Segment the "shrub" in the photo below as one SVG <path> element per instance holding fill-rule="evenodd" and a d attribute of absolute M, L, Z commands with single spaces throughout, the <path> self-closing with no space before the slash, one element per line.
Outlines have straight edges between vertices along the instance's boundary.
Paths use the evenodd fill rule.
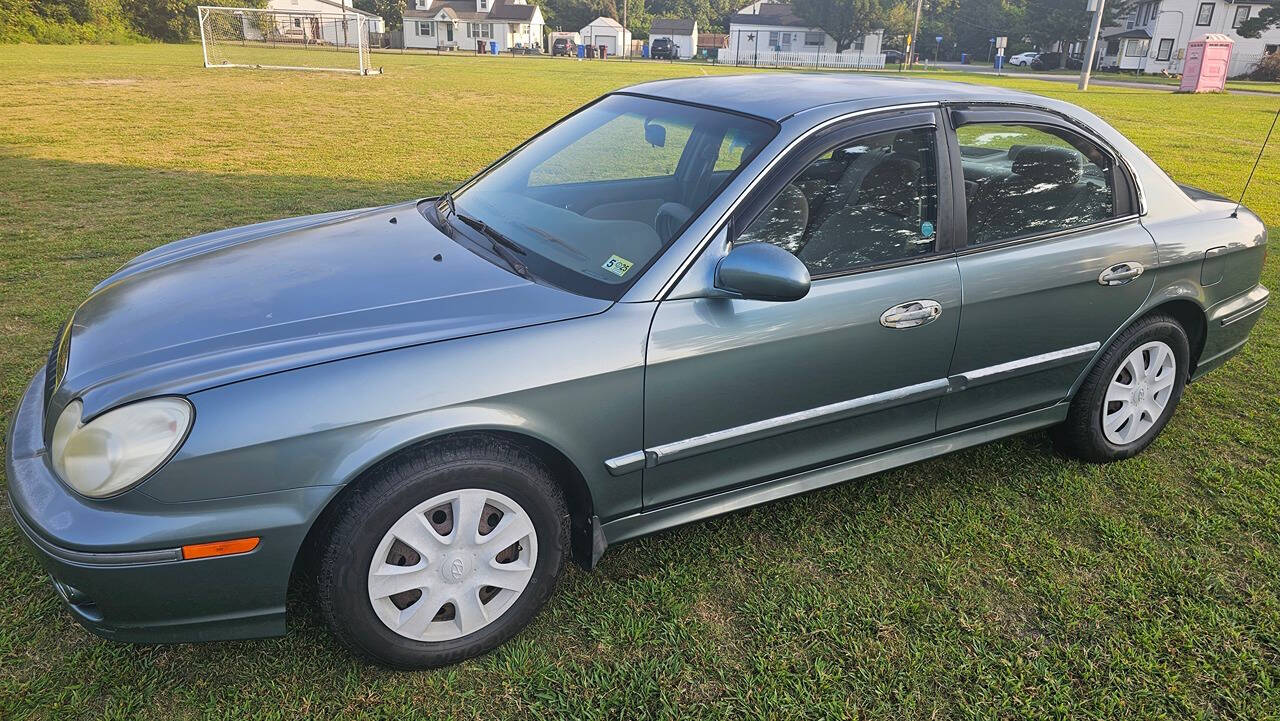
<path fill-rule="evenodd" d="M 1274 52 L 1264 56 L 1254 69 L 1249 75 L 1249 79 L 1253 80 L 1268 81 L 1280 81 L 1280 52 Z"/>
<path fill-rule="evenodd" d="M 46 0 L 0 0 L 0 43 L 43 43 L 64 44 L 87 43 L 134 43 L 146 40 L 131 28 L 122 11 L 118 0 L 73 0 L 61 2 Z"/>

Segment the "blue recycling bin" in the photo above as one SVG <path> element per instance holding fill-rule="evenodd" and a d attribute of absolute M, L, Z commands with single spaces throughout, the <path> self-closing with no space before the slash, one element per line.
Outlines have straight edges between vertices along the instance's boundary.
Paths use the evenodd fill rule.
<path fill-rule="evenodd" d="M 969 57 L 967 53 L 961 53 L 960 60 L 961 64 L 969 64 Z"/>
<path fill-rule="evenodd" d="M 650 56 L 650 46 L 647 42 L 642 45 L 642 58 L 647 60 Z"/>
<path fill-rule="evenodd" d="M 585 56 L 585 46 L 580 43 L 577 47 L 577 57 L 582 60 Z"/>
<path fill-rule="evenodd" d="M 498 50 L 496 41 L 490 41 L 489 44 L 490 52 L 493 56 L 498 54 Z"/>

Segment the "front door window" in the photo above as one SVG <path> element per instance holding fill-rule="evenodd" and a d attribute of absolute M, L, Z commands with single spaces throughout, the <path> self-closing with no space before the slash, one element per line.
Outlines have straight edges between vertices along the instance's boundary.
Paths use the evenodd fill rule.
<path fill-rule="evenodd" d="M 872 135 L 844 144 L 820 156 L 797 175 L 739 237 L 736 242 L 769 242 L 790 251 L 806 264 L 814 277 L 836 274 L 864 265 L 900 261 L 932 252 L 936 249 L 938 189 L 935 131 L 931 126 Z"/>

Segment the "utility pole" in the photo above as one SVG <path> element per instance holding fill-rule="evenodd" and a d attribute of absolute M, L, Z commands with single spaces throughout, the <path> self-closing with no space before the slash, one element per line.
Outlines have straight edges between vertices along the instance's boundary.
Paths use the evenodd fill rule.
<path fill-rule="evenodd" d="M 622 35 L 622 39 L 626 44 L 626 52 L 625 57 L 630 58 L 631 48 L 631 43 L 628 36 L 627 21 L 627 2 L 624 0 L 623 15 L 622 23 L 624 31 Z"/>
<path fill-rule="evenodd" d="M 914 24 L 912 33 L 909 37 L 907 47 L 907 56 L 904 60 L 908 67 L 912 67 L 914 62 L 914 49 L 919 31 L 922 7 L 922 0 L 917 0 Z"/>
<path fill-rule="evenodd" d="M 1084 91 L 1088 89 L 1093 64 L 1097 48 L 1097 42 L 1100 31 L 1100 26 L 1104 12 L 1105 0 L 1090 0 L 1089 3 L 1094 11 L 1089 38 L 1087 44 L 1085 56 L 1082 60 L 1082 66 L 1078 89 Z"/>

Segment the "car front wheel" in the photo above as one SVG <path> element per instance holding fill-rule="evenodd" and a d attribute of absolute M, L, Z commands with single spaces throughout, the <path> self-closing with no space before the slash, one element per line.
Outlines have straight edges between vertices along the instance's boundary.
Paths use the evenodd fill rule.
<path fill-rule="evenodd" d="M 482 440 L 431 446 L 396 458 L 376 469 L 342 500 L 320 558 L 317 586 L 320 608 L 336 637 L 352 651 L 389 666 L 411 670 L 455 663 L 488 651 L 522 630 L 550 596 L 568 551 L 569 518 L 561 491 L 543 464 L 504 440 L 486 437 Z"/>
<path fill-rule="evenodd" d="M 1161 314 L 1142 318 L 1121 334 L 1104 353 L 1087 377 L 1071 404 L 1066 421 L 1055 429 L 1054 440 L 1061 451 L 1084 460 L 1101 463 L 1132 457 L 1150 445 L 1169 421 L 1183 392 L 1189 369 L 1189 342 L 1184 329 L 1175 319 Z"/>

